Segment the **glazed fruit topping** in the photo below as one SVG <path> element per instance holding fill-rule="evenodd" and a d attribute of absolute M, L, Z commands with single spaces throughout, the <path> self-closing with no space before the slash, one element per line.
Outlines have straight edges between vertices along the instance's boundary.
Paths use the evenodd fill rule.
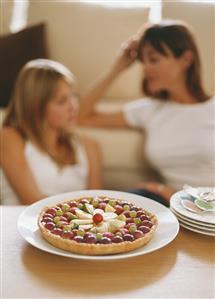
<path fill-rule="evenodd" d="M 42 216 L 41 222 L 44 227 L 52 233 L 63 238 L 75 241 L 79 243 L 100 244 L 120 243 L 125 241 L 132 242 L 150 232 L 154 224 L 151 220 L 149 215 L 143 208 L 139 208 L 132 204 L 121 200 L 100 196 L 102 197 L 94 197 L 82 198 L 75 200 L 71 200 L 46 210 Z"/>

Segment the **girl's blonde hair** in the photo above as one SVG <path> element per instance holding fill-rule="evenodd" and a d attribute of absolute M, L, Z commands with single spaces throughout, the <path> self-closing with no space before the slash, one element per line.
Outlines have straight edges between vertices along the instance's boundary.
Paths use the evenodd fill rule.
<path fill-rule="evenodd" d="M 58 62 L 46 59 L 37 59 L 29 62 L 22 68 L 17 78 L 12 96 L 3 125 L 5 127 L 9 126 L 17 129 L 25 139 L 31 138 L 44 151 L 48 152 L 43 135 L 43 130 L 45 111 L 47 104 L 55 92 L 58 80 L 63 80 L 69 84 L 72 88 L 74 81 L 74 77 L 70 70 Z M 70 143 L 69 138 L 70 138 L 67 132 L 62 132 L 58 142 L 65 143 L 69 146 Z"/>

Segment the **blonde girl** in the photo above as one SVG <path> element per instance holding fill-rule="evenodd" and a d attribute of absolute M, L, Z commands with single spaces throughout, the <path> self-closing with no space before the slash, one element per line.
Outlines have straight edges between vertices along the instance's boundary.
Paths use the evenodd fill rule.
<path fill-rule="evenodd" d="M 16 82 L 13 95 L 3 125 L 0 135 L 1 145 L 0 165 L 1 177 L 1 198 L 2 204 L 29 204 L 39 200 L 49 195 L 83 189 L 90 188 L 100 188 L 102 185 L 100 151 L 96 143 L 88 138 L 84 137 L 80 138 L 72 133 L 77 120 L 79 107 L 75 94 L 74 79 L 73 75 L 66 67 L 59 63 L 54 61 L 43 59 L 37 59 L 26 64 L 20 72 Z"/>

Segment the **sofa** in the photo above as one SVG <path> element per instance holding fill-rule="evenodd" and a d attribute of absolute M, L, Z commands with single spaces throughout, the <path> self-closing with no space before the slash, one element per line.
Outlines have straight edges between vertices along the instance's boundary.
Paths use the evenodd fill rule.
<path fill-rule="evenodd" d="M 145 22 L 149 20 L 150 9 L 146 7 L 122 7 L 114 8 L 108 5 L 104 5 L 65 1 L 29 1 L 26 22 L 27 27 L 41 23 L 45 24 L 46 32 L 46 42 L 48 57 L 61 62 L 71 69 L 77 78 L 80 94 L 85 93 L 92 81 L 105 71 L 112 62 L 120 44 L 135 32 Z M 80 134 L 88 134 L 98 141 L 101 147 L 103 156 L 104 188 L 108 189 L 125 190 L 133 187 L 139 181 L 157 178 L 156 172 L 152 169 L 144 155 L 144 133 L 127 129 L 117 129 L 113 130 L 97 128 L 76 128 Z M 162 16 L 166 18 L 183 19 L 192 25 L 197 38 L 203 63 L 204 82 L 208 92 L 215 93 L 215 80 L 214 76 L 215 64 L 214 58 L 215 48 L 214 30 L 215 26 L 215 4 L 196 4 L 179 1 L 175 2 L 163 1 Z M 111 87 L 97 108 L 106 111 L 117 110 L 127 101 L 141 97 L 141 65 L 137 63 L 121 75 Z M 8 3 L 4 8 L 5 10 L 2 35 L 8 33 L 12 15 L 11 7 Z M 1 113 L 1 122 L 3 117 Z"/>

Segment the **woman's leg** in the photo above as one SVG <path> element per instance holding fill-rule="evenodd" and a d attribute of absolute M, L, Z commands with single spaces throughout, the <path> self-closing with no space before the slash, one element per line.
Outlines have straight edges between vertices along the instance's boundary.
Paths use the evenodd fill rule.
<path fill-rule="evenodd" d="M 167 202 L 167 200 L 161 196 L 155 193 L 149 191 L 145 189 L 131 189 L 127 190 L 127 192 L 132 193 L 146 197 L 158 202 L 166 206 L 167 207 L 169 207 L 169 202 Z"/>

